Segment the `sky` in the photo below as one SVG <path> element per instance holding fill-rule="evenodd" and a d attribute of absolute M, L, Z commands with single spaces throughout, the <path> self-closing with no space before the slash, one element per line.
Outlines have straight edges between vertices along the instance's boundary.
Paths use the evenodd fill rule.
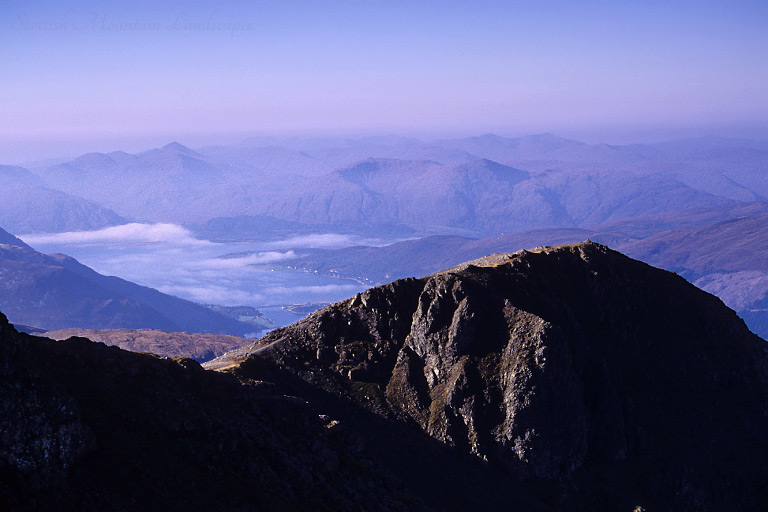
<path fill-rule="evenodd" d="M 78 144 L 129 150 L 180 140 L 188 144 L 235 141 L 247 135 L 302 134 L 368 135 L 391 134 L 432 137 L 496 133 L 509 136 L 545 132 L 587 140 L 613 142 L 701 133 L 748 136 L 768 132 L 768 1 L 558 1 L 503 1 L 295 0 L 127 2 L 0 1 L 0 158 L 13 159 L 32 151 L 45 158 Z"/>

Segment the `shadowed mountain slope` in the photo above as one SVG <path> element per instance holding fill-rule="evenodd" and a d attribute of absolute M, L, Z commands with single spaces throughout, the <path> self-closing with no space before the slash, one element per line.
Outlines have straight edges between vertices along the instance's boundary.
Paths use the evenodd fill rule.
<path fill-rule="evenodd" d="M 0 229 L 0 307 L 13 322 L 46 329 L 81 328 L 105 329 L 110 328 L 147 328 L 171 331 L 206 332 L 242 335 L 255 331 L 254 326 L 226 317 L 200 305 L 115 277 L 102 275 L 67 256 L 60 254 L 45 255 L 36 251 L 17 238 Z"/>
<path fill-rule="evenodd" d="M 243 385 L 230 376 L 206 372 L 190 359 L 163 360 L 151 355 L 131 353 L 78 338 L 60 342 L 16 333 L 0 314 L 0 510 L 12 512 L 31 511 L 284 511 L 288 510 L 357 511 L 361 502 L 369 511 L 400 511 L 426 509 L 364 454 L 357 440 L 331 419 L 323 417 L 300 399 L 285 396 L 266 383 Z"/>
<path fill-rule="evenodd" d="M 656 234 L 646 239 L 619 245 L 619 250 L 654 265 L 678 272 L 698 286 L 721 297 L 726 304 L 738 311 L 753 331 L 764 337 L 768 337 L 768 215 L 758 215 L 727 220 L 696 228 L 672 230 Z"/>

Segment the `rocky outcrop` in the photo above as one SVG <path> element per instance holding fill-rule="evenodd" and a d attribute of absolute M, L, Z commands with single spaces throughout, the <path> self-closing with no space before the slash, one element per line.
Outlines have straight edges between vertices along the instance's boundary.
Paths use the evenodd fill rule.
<path fill-rule="evenodd" d="M 699 290 L 677 276 L 630 259 L 595 243 L 587 243 L 488 257 L 421 279 L 403 280 L 362 293 L 348 301 L 332 305 L 287 328 L 270 333 L 256 350 L 243 349 L 213 362 L 212 367 L 227 367 L 244 378 L 268 363 L 386 418 L 422 431 L 445 446 L 485 462 L 518 481 L 540 482 L 555 496 L 558 505 L 583 509 L 640 505 L 680 510 L 752 509 L 768 499 L 762 486 L 754 484 L 768 475 L 760 460 L 768 453 L 767 360 L 765 342 L 749 332 L 742 321 L 718 299 Z"/>

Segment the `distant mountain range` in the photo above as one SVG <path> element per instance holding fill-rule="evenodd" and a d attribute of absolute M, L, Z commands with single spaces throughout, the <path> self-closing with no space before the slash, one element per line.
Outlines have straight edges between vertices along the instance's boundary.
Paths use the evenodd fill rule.
<path fill-rule="evenodd" d="M 508 140 L 494 137 L 491 144 L 495 149 L 480 152 L 494 159 L 479 158 L 458 164 L 443 164 L 433 161 L 412 161 L 388 159 L 369 159 L 332 173 L 309 179 L 306 183 L 291 187 L 262 209 L 261 213 L 284 220 L 326 226 L 349 222 L 375 230 L 377 224 L 405 225 L 420 232 L 487 235 L 546 227 L 582 227 L 631 217 L 761 199 L 765 191 L 755 177 L 760 169 L 726 175 L 694 164 L 665 161 L 661 152 L 646 150 L 647 155 L 638 153 L 638 148 L 595 147 L 549 136 L 538 139 Z M 733 167 L 740 166 L 740 157 L 735 153 Z M 464 147 L 479 149 L 469 139 Z M 757 153 L 764 161 L 768 161 L 768 153 Z M 749 184 L 741 185 L 736 178 Z"/>
<path fill-rule="evenodd" d="M 104 276 L 81 264 L 72 258 L 61 254 L 44 255 L 36 251 L 22 241 L 0 228 L 0 307 L 12 322 L 50 330 L 69 328 L 105 329 L 110 328 L 146 328 L 174 331 L 244 335 L 256 331 L 255 325 L 238 321 L 205 307 L 116 277 Z"/>
<path fill-rule="evenodd" d="M 63 218 L 73 217 L 61 226 L 36 222 L 24 227 L 34 231 L 91 228 L 117 222 L 121 218 L 151 222 L 174 222 L 197 228 L 216 218 L 220 227 L 235 223 L 232 233 L 247 234 L 249 222 L 256 235 L 274 226 L 278 230 L 292 224 L 300 230 L 353 230 L 370 235 L 393 233 L 393 227 L 425 234 L 495 235 L 545 227 L 585 227 L 631 217 L 759 200 L 768 197 L 764 176 L 768 148 L 758 143 L 736 139 L 686 140 L 662 144 L 613 146 L 588 144 L 544 134 L 510 139 L 494 135 L 428 142 L 396 137 L 353 139 L 255 139 L 236 146 L 205 147 L 194 150 L 177 143 L 141 153 L 90 153 L 64 163 L 14 171 L 37 181 L 37 188 L 27 193 L 41 201 L 54 191 L 71 201 L 79 197 L 80 206 L 60 204 Z M 15 226 L 9 210 L 5 219 L 0 209 L 0 222 Z M 85 209 L 95 202 L 104 210 L 100 214 Z"/>
<path fill-rule="evenodd" d="M 90 153 L 71 160 L 33 168 L 0 167 L 0 183 L 9 193 L 0 211 L 0 222 L 16 232 L 47 232 L 94 229 L 131 220 L 180 222 L 200 236 L 217 241 L 270 240 L 314 233 L 349 233 L 382 238 L 428 238 L 408 241 L 385 248 L 355 248 L 334 252 L 308 251 L 288 265 L 377 284 L 403 275 L 420 275 L 494 251 L 508 251 L 531 246 L 593 239 L 680 273 L 709 290 L 715 291 L 742 314 L 759 333 L 766 334 L 764 268 L 756 268 L 747 252 L 716 241 L 725 229 L 740 232 L 747 245 L 755 243 L 745 221 L 719 228 L 715 223 L 750 216 L 754 230 L 766 220 L 768 144 L 749 140 L 708 138 L 625 145 L 588 144 L 548 134 L 511 138 L 488 134 L 475 137 L 427 141 L 404 137 L 251 139 L 235 146 L 214 146 L 191 149 L 177 142 L 141 153 Z M 684 254 L 706 247 L 716 256 L 706 268 Z M 154 320 L 154 327 L 175 331 L 180 325 L 167 311 Z M 691 233 L 658 233 L 694 229 Z M 119 297 L 133 296 L 122 289 Z M 57 267 L 67 267 L 61 257 Z M 138 315 L 150 319 L 150 311 Z"/>
<path fill-rule="evenodd" d="M 172 143 L 160 148 L 134 155 L 122 152 L 86 154 L 71 161 L 36 171 L 49 186 L 96 201 L 129 217 L 140 220 L 173 221 L 182 221 L 181 214 L 172 213 L 183 204 L 183 211 L 190 216 L 194 212 L 211 212 L 206 215 L 216 216 L 215 203 L 223 193 L 235 200 L 239 199 L 221 170 L 202 159 L 200 154 L 177 143 Z M 194 220 L 186 216 L 183 220 Z"/>

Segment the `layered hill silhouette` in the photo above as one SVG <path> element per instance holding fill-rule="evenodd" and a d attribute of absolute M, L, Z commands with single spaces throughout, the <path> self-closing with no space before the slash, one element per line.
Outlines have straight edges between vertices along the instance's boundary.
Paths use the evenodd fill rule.
<path fill-rule="evenodd" d="M 335 229 L 355 229 L 370 235 L 402 225 L 421 233 L 492 235 L 544 227 L 585 227 L 630 217 L 758 200 L 768 197 L 763 174 L 768 155 L 764 145 L 736 139 L 676 141 L 662 144 L 613 146 L 587 144 L 546 134 L 508 139 L 495 135 L 426 142 L 408 138 L 382 137 L 355 139 L 260 139 L 229 147 L 220 146 L 191 149 L 177 142 L 135 155 L 123 152 L 86 154 L 66 162 L 32 169 L 40 183 L 51 190 L 92 201 L 129 219 L 200 226 L 213 219 L 226 226 L 230 217 L 250 216 L 253 224 L 282 229 L 285 223 Z"/>
<path fill-rule="evenodd" d="M 494 234 L 546 227 L 567 227 L 586 226 L 623 218 L 690 208 L 698 208 L 729 203 L 729 199 L 695 189 L 671 177 L 658 174 L 588 170 L 546 171 L 534 174 L 486 159 L 450 166 L 432 162 L 371 159 L 342 170 L 315 178 L 300 186 L 290 189 L 263 210 L 265 214 L 286 220 L 318 225 L 330 225 L 352 222 L 375 229 L 376 224 L 401 224 L 426 232 Z"/>
<path fill-rule="evenodd" d="M 643 175 L 665 175 L 695 189 L 739 201 L 761 200 L 768 196 L 768 189 L 763 176 L 768 150 L 766 143 L 742 139 L 709 137 L 675 140 L 661 143 L 620 145 L 590 144 L 546 134 L 509 138 L 487 133 L 483 136 L 439 141 L 441 147 L 457 149 L 461 148 L 478 157 L 487 158 L 508 165 L 536 171 L 594 170 L 599 169 L 623 173 L 639 173 Z"/>
<path fill-rule="evenodd" d="M 343 170 L 311 180 L 305 185 L 275 201 L 265 213 L 278 217 L 314 224 L 336 224 L 349 221 L 366 224 L 385 223 L 419 225 L 421 229 L 450 226 L 460 229 L 481 229 L 498 223 L 495 217 L 516 213 L 521 216 L 521 211 L 508 211 L 509 206 L 518 210 L 528 205 L 517 205 L 512 196 L 518 192 L 517 185 L 529 178 L 528 173 L 487 160 L 479 160 L 455 166 L 444 166 L 428 161 L 408 161 L 381 159 L 370 159 Z M 552 223 L 553 219 L 542 210 L 539 218 L 542 223 Z M 528 213 L 526 218 L 532 217 L 533 211 Z"/>
<path fill-rule="evenodd" d="M 60 254 L 45 255 L 40 253 L 4 230 L 0 230 L 0 270 L 2 277 L 0 292 L 0 308 L 12 322 L 48 330 L 71 328 L 106 329 L 110 328 L 157 329 L 168 331 L 179 331 L 243 335 L 255 331 L 254 326 L 230 318 L 197 304 L 115 277 L 101 275 L 70 257 Z"/>
<path fill-rule="evenodd" d="M 332 171 L 330 167 L 299 151 L 276 147 L 249 148 L 244 146 L 203 148 L 204 154 L 174 141 L 162 147 L 136 154 L 131 154 L 119 151 L 108 153 L 89 153 L 67 162 L 34 170 L 49 187 L 96 201 L 128 217 L 153 222 L 202 223 L 215 217 L 257 212 L 251 204 L 267 201 L 283 191 L 287 185 L 303 183 L 309 176 Z"/>
<path fill-rule="evenodd" d="M 757 510 L 766 500 L 768 441 L 768 350 L 722 302 L 675 275 L 637 262 L 598 244 L 589 242 L 486 257 L 419 279 L 402 279 L 324 308 L 291 326 L 274 331 L 252 346 L 231 352 L 206 365 L 220 372 L 205 371 L 188 359 L 171 360 L 130 353 L 77 338 L 59 342 L 18 334 L 0 317 L 0 472 L 0 504 L 11 510 L 428 510 Z"/>
<path fill-rule="evenodd" d="M 209 163 L 198 153 L 178 143 L 171 143 L 163 147 L 134 155 L 118 151 L 107 154 L 89 153 L 70 161 L 37 171 L 48 186 L 98 202 L 128 217 L 144 220 L 169 221 L 179 221 L 181 213 L 173 214 L 173 210 L 181 208 L 188 216 L 184 220 L 195 220 L 192 216 L 195 211 L 215 211 L 215 201 L 212 197 L 219 190 L 236 200 L 231 188 L 221 190 L 228 185 L 221 169 Z"/>
<path fill-rule="evenodd" d="M 369 158 L 364 161 L 335 160 L 336 165 L 346 165 L 338 171 L 313 178 L 303 184 L 284 187 L 283 195 L 260 211 L 290 221 L 300 221 L 331 226 L 341 221 L 363 223 L 402 223 L 427 232 L 461 234 L 461 229 L 484 235 L 549 227 L 584 227 L 631 217 L 765 199 L 767 193 L 762 173 L 768 154 L 762 145 L 740 140 L 704 140 L 676 141 L 664 144 L 615 146 L 587 144 L 546 134 L 516 138 L 507 138 L 491 135 L 418 144 L 412 140 L 393 140 L 372 144 L 366 155 L 363 144 L 328 142 L 335 150 L 310 147 L 307 152 L 319 159 L 329 154 L 353 154 Z M 516 169 L 506 173 L 512 182 L 498 182 L 499 172 L 491 178 L 482 170 L 489 165 L 502 169 Z M 408 191 L 418 190 L 421 195 L 416 201 L 409 201 Z M 467 187 L 461 180 L 468 175 L 475 187 Z M 390 152 L 381 151 L 381 145 L 388 145 Z"/>

